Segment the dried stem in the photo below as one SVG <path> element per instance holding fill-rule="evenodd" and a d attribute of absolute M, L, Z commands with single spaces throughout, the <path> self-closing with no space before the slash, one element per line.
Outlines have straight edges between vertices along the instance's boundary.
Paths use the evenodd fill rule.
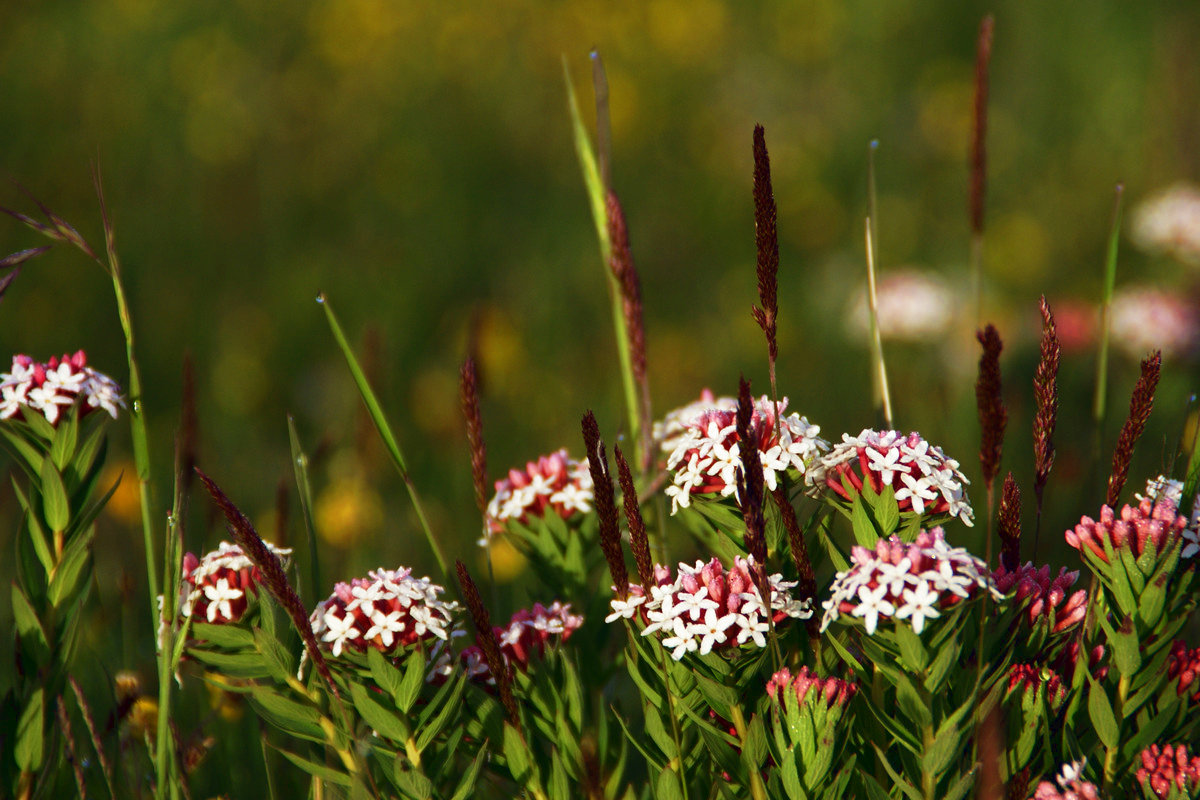
<path fill-rule="evenodd" d="M 1115 508 L 1127 478 L 1130 464 L 1135 446 L 1143 432 L 1153 407 L 1155 391 L 1159 380 L 1161 368 L 1161 351 L 1156 351 L 1142 361 L 1140 375 L 1132 393 L 1128 417 L 1122 427 L 1113 456 L 1112 469 L 1108 482 L 1106 504 Z"/>
<path fill-rule="evenodd" d="M 594 502 L 599 523 L 599 539 L 612 577 L 618 598 L 624 599 L 628 596 L 629 584 L 621 544 L 618 514 L 615 504 L 614 492 L 603 442 L 593 412 L 588 410 L 581 421 L 585 449 L 593 482 Z"/>
<path fill-rule="evenodd" d="M 1039 363 L 1033 380 L 1036 410 L 1033 426 L 1033 444 L 1035 465 L 1034 488 L 1036 500 L 1036 516 L 1034 546 L 1035 554 L 1039 540 L 1044 488 L 1055 457 L 1053 438 L 1059 401 L 1057 379 L 1061 349 L 1051 308 L 1043 295 L 1040 300 L 1040 307 L 1043 323 Z"/>
<path fill-rule="evenodd" d="M 641 513 L 636 490 L 631 472 L 619 446 L 614 444 L 614 454 L 618 469 L 618 475 L 623 497 L 623 508 L 629 529 L 630 541 L 641 584 L 648 591 L 654 581 L 653 564 L 646 529 Z"/>
<path fill-rule="evenodd" d="M 754 162 L 753 189 L 755 212 L 755 232 L 757 263 L 757 282 L 761 307 L 751 307 L 753 317 L 765 334 L 768 346 L 769 370 L 773 401 L 778 401 L 776 377 L 777 343 L 777 284 L 779 261 L 779 247 L 777 229 L 777 210 L 772 187 L 769 157 L 765 142 L 765 132 L 762 125 L 755 125 L 753 137 L 753 158 Z"/>

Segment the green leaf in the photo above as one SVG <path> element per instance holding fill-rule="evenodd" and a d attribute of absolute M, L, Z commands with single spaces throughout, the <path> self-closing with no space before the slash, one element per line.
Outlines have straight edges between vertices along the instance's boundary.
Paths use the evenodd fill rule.
<path fill-rule="evenodd" d="M 45 573 L 51 572 L 54 567 L 54 558 L 47 543 L 46 534 L 32 509 L 30 502 L 14 478 L 12 484 L 16 496 L 22 508 L 28 529 L 28 538 Z M 1 432 L 4 427 L 0 427 Z"/>
<path fill-rule="evenodd" d="M 532 756 L 520 732 L 507 721 L 504 726 L 503 747 L 504 756 L 513 779 L 519 784 L 525 783 L 533 774 Z"/>
<path fill-rule="evenodd" d="M 563 766 L 563 758 L 552 748 L 550 759 L 550 773 L 547 791 L 551 800 L 573 800 L 568 776 Z"/>
<path fill-rule="evenodd" d="M 966 743 L 956 726 L 952 724 L 948 726 L 943 724 L 933 741 L 922 756 L 922 766 L 925 771 L 940 777 L 959 752 L 960 746 Z"/>
<path fill-rule="evenodd" d="M 427 662 L 425 654 L 418 648 L 406 659 L 404 676 L 398 688 L 397 701 L 400 708 L 407 713 L 411 709 L 417 698 L 424 683 Z M 393 674 L 398 674 L 398 671 L 393 669 Z"/>
<path fill-rule="evenodd" d="M 60 475 L 51 460 L 47 459 L 43 461 L 40 477 L 40 486 L 44 518 L 52 532 L 61 532 L 66 530 L 70 522 L 70 510 L 68 497 Z"/>
<path fill-rule="evenodd" d="M 32 605 L 19 585 L 15 581 L 12 585 L 12 603 L 17 632 L 20 638 L 20 645 L 22 649 L 28 648 L 32 657 L 37 664 L 42 665 L 48 662 L 50 649 L 46 633 Z"/>
<path fill-rule="evenodd" d="M 669 760 L 675 758 L 678 754 L 674 740 L 668 731 L 657 709 L 647 708 L 645 713 L 644 724 L 645 733 L 655 744 L 663 755 Z"/>
<path fill-rule="evenodd" d="M 897 787 L 908 797 L 912 800 L 925 800 L 918 788 L 904 778 L 900 773 L 895 770 L 887 759 L 883 749 L 872 742 L 872 746 L 876 752 L 879 763 L 883 765 L 885 770 L 893 781 L 893 785 Z"/>
<path fill-rule="evenodd" d="M 481 766 L 488 754 L 488 742 L 484 741 L 478 749 L 476 756 L 457 785 L 451 800 L 466 800 L 473 796 Z"/>
<path fill-rule="evenodd" d="M 265 678 L 271 676 L 271 670 L 261 655 L 256 652 L 246 653 L 226 653 L 195 648 L 190 648 L 188 652 L 191 657 L 198 661 L 214 668 L 221 673 L 229 677 L 246 678 Z"/>
<path fill-rule="evenodd" d="M 876 516 L 881 534 L 885 537 L 896 531 L 900 522 L 900 514 L 893 487 L 885 486 L 879 497 L 875 508 Z"/>
<path fill-rule="evenodd" d="M 411 737 L 410 726 L 387 708 L 361 684 L 355 682 L 350 684 L 350 691 L 353 704 L 361 717 L 379 736 L 401 745 Z"/>
<path fill-rule="evenodd" d="M 402 675 L 381 652 L 374 648 L 367 648 L 367 662 L 374 682 L 397 702 L 400 694 L 400 687 L 402 683 Z M 412 655 L 419 655 L 419 648 Z"/>
<path fill-rule="evenodd" d="M 965 774 L 955 783 L 941 800 L 960 800 L 965 797 L 970 789 L 974 786 L 976 775 L 978 768 L 974 767 Z"/>
<path fill-rule="evenodd" d="M 1088 693 L 1088 708 L 1089 716 L 1099 739 L 1108 748 L 1115 748 L 1119 742 L 1120 732 L 1118 723 L 1103 687 L 1100 683 L 1089 676 L 1090 687 Z"/>
<path fill-rule="evenodd" d="M 405 761 L 401 758 L 397 758 L 395 762 L 394 780 L 396 784 L 407 797 L 413 800 L 425 800 L 433 797 L 433 784 L 422 772 L 412 769 L 405 769 Z"/>
<path fill-rule="evenodd" d="M 350 777 L 344 773 L 327 766 L 310 760 L 292 752 L 275 747 L 286 759 L 314 777 L 338 786 L 349 787 L 352 782 Z"/>
<path fill-rule="evenodd" d="M 879 532 L 870 517 L 866 507 L 866 502 L 861 496 L 854 502 L 851 517 L 851 521 L 856 543 L 864 547 L 873 548 L 880 538 Z"/>
<path fill-rule="evenodd" d="M 914 632 L 910 626 L 901 623 L 894 626 L 893 631 L 894 639 L 899 648 L 901 656 L 909 672 L 918 673 L 923 672 L 928 661 L 929 655 L 918 634 Z"/>
<path fill-rule="evenodd" d="M 655 782 L 654 800 L 683 800 L 683 795 L 679 777 L 673 769 L 667 768 L 660 772 Z"/>
<path fill-rule="evenodd" d="M 31 479 L 36 479 L 40 474 L 44 457 L 29 441 L 7 425 L 2 425 L 0 429 L 0 436 L 6 448 L 15 456 L 15 460 L 19 463 Z"/>
<path fill-rule="evenodd" d="M 910 680 L 905 676 L 900 676 L 899 680 L 895 681 L 897 693 L 897 702 L 900 709 L 908 719 L 914 722 L 919 729 L 932 724 L 932 713 Z"/>
<path fill-rule="evenodd" d="M 1134 628 L 1131 617 L 1125 616 L 1120 628 L 1114 629 L 1111 623 L 1105 617 L 1100 620 L 1112 651 L 1114 664 L 1121 675 L 1131 677 L 1135 675 L 1141 665 L 1141 655 L 1138 636 Z"/>
<path fill-rule="evenodd" d="M 730 687 L 721 684 L 699 673 L 693 673 L 697 686 L 709 707 L 719 711 L 723 709 L 727 709 L 738 704 L 737 692 Z"/>
<path fill-rule="evenodd" d="M 254 635 L 250 630 L 234 625 L 219 625 L 193 621 L 192 626 L 193 638 L 206 644 L 233 650 L 253 648 L 255 644 Z"/>
<path fill-rule="evenodd" d="M 41 766 L 44 755 L 44 694 L 43 689 L 38 688 L 32 694 L 22 712 L 17 725 L 14 754 L 18 767 L 23 771 L 35 771 Z"/>
<path fill-rule="evenodd" d="M 74 452 L 77 441 L 79 416 L 79 411 L 77 405 L 67 413 L 61 416 L 53 437 L 49 453 L 50 459 L 61 473 L 65 469 Z"/>
<path fill-rule="evenodd" d="M 291 655 L 278 640 L 271 636 L 263 628 L 253 628 L 256 649 L 262 656 L 276 679 L 281 682 L 286 682 L 295 674 L 296 668 Z M 264 608 L 264 613 L 268 613 L 268 609 Z"/>
<path fill-rule="evenodd" d="M 422 715 L 418 730 L 416 744 L 418 751 L 423 751 L 433 739 L 437 736 L 452 717 L 460 711 L 460 702 L 466 682 L 465 674 L 460 673 L 457 679 L 447 684 L 450 688 L 448 693 L 442 695 L 441 691 L 430 706 L 440 703 L 437 713 L 430 717 Z"/>
<path fill-rule="evenodd" d="M 91 556 L 91 545 L 95 535 L 95 527 L 89 527 L 85 532 L 74 537 L 64 550 L 63 556 L 48 588 L 47 598 L 55 609 L 61 608 L 65 602 L 70 602 L 78 592 L 80 580 Z M 83 587 L 86 591 L 87 584 Z"/>

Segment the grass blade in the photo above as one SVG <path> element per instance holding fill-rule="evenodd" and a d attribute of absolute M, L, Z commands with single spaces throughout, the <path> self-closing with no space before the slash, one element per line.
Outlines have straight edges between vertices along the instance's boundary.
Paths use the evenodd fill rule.
<path fill-rule="evenodd" d="M 289 414 L 287 418 L 292 460 L 306 532 L 309 553 L 311 586 L 309 596 L 314 603 L 320 596 L 322 586 L 312 508 L 313 508 L 311 486 L 308 475 L 308 457 L 302 450 L 295 424 L 294 418 Z"/>

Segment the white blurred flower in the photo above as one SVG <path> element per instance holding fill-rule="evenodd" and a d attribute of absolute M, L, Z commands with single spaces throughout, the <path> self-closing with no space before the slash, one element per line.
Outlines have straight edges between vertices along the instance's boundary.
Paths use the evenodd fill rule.
<path fill-rule="evenodd" d="M 951 327 L 961 300 L 939 275 L 910 268 L 901 268 L 884 274 L 877 282 L 877 310 L 881 338 L 910 341 L 935 341 Z M 850 333 L 865 339 L 869 331 L 869 316 L 866 290 L 864 289 L 852 299 L 847 320 Z"/>
<path fill-rule="evenodd" d="M 1200 266 L 1200 189 L 1190 184 L 1179 183 L 1148 197 L 1133 211 L 1132 237 L 1137 246 L 1150 252 L 1169 254 L 1184 262 Z"/>
<path fill-rule="evenodd" d="M 1116 291 L 1113 297 L 1110 320 L 1112 342 L 1130 356 L 1141 359 L 1156 349 L 1161 349 L 1164 358 L 1194 354 L 1200 339 L 1200 312 L 1195 303 L 1177 294 L 1149 287 L 1133 287 Z"/>

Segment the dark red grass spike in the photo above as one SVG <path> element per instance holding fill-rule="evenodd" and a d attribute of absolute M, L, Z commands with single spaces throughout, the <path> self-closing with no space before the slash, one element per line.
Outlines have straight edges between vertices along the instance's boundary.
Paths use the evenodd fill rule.
<path fill-rule="evenodd" d="M 646 530 L 639 506 L 636 489 L 630 469 L 619 446 L 614 444 L 614 454 L 618 469 L 618 477 L 623 497 L 623 507 L 630 535 L 630 542 L 642 587 L 648 588 L 653 584 L 653 564 Z"/>
<path fill-rule="evenodd" d="M 325 659 L 319 648 L 304 607 L 299 597 L 289 583 L 280 561 L 267 547 L 246 517 L 205 473 L 196 466 L 195 471 L 218 507 L 225 516 L 231 533 L 246 555 L 256 565 L 263 577 L 263 584 L 288 615 L 301 636 L 308 654 L 332 695 L 340 701 L 341 697 Z"/>
<path fill-rule="evenodd" d="M 487 491 L 486 470 L 486 446 L 483 436 L 479 399 L 478 376 L 474 358 L 469 355 L 462 365 L 460 372 L 460 397 L 470 452 L 473 483 L 476 503 L 480 514 L 486 516 Z"/>
<path fill-rule="evenodd" d="M 777 356 L 777 284 L 779 261 L 779 247 L 777 229 L 777 209 L 773 193 L 769 157 L 765 142 L 765 131 L 762 125 L 756 125 L 753 134 L 755 229 L 757 264 L 757 282 L 761 307 L 752 307 L 752 316 L 767 337 L 770 376 L 773 392 L 775 388 L 775 364 Z"/>
<path fill-rule="evenodd" d="M 1153 407 L 1155 393 L 1161 370 L 1161 351 L 1156 351 L 1141 362 L 1140 375 L 1131 397 L 1129 414 L 1121 430 L 1113 456 L 1112 469 L 1108 482 L 1106 504 L 1115 509 L 1127 478 L 1131 460 L 1136 443 L 1143 433 Z"/>
<path fill-rule="evenodd" d="M 512 677 L 511 668 L 505 661 L 488 613 L 477 587 L 462 560 L 456 560 L 456 571 L 463 597 L 476 631 L 476 641 L 483 653 L 489 669 L 496 680 L 501 702 L 507 712 L 510 723 L 519 730 L 521 726 L 515 699 L 512 693 L 511 685 Z"/>
<path fill-rule="evenodd" d="M 618 597 L 624 599 L 628 596 L 629 584 L 621 544 L 618 514 L 616 509 L 614 493 L 605 450 L 593 412 L 588 410 L 581 421 L 585 449 L 593 482 L 594 501 L 598 518 L 600 543 L 610 570 Z"/>
<path fill-rule="evenodd" d="M 750 395 L 750 384 L 742 377 L 739 381 L 739 392 L 737 416 L 737 431 L 742 462 L 741 479 L 745 486 L 739 486 L 739 494 L 746 528 L 744 542 L 749 553 L 754 556 L 760 570 L 765 568 L 767 555 L 765 537 L 765 524 L 763 512 L 763 473 L 756 432 L 752 425 L 753 400 Z"/>
<path fill-rule="evenodd" d="M 994 19 L 990 14 L 981 21 L 977 42 L 977 54 L 975 80 L 974 121 L 971 151 L 970 214 L 971 232 L 976 235 L 982 234 L 984 227 L 984 211 L 986 191 L 986 143 L 989 85 L 989 71 L 993 37 Z"/>
<path fill-rule="evenodd" d="M 638 414 L 640 422 L 643 469 L 648 469 L 651 456 L 651 416 L 647 372 L 645 334 L 640 279 L 633 260 L 626 219 L 617 196 L 610 189 L 606 196 L 606 208 L 608 231 L 611 249 L 610 266 L 621 292 L 622 310 L 627 332 L 631 367 L 638 390 Z"/>
<path fill-rule="evenodd" d="M 1039 507 L 1048 475 L 1053 465 L 1055 453 L 1053 441 L 1058 404 L 1057 376 L 1061 351 L 1052 310 L 1043 295 L 1039 305 L 1044 324 L 1039 361 L 1034 380 L 1034 390 L 1037 409 L 1035 415 L 1033 430 L 1035 465 L 1035 478 L 1034 485 Z"/>
<path fill-rule="evenodd" d="M 1020 567 L 1021 509 L 1021 497 L 1019 487 L 1010 471 L 1006 476 L 1003 484 L 997 522 L 998 535 L 1001 542 L 1000 560 L 1005 569 L 1013 573 Z"/>
<path fill-rule="evenodd" d="M 989 323 L 984 330 L 977 332 L 976 336 L 982 347 L 976 390 L 977 405 L 981 431 L 980 462 L 986 490 L 990 493 L 1001 463 L 1004 436 L 1008 415 L 1003 400 L 999 359 L 1003 344 L 995 327 Z"/>

